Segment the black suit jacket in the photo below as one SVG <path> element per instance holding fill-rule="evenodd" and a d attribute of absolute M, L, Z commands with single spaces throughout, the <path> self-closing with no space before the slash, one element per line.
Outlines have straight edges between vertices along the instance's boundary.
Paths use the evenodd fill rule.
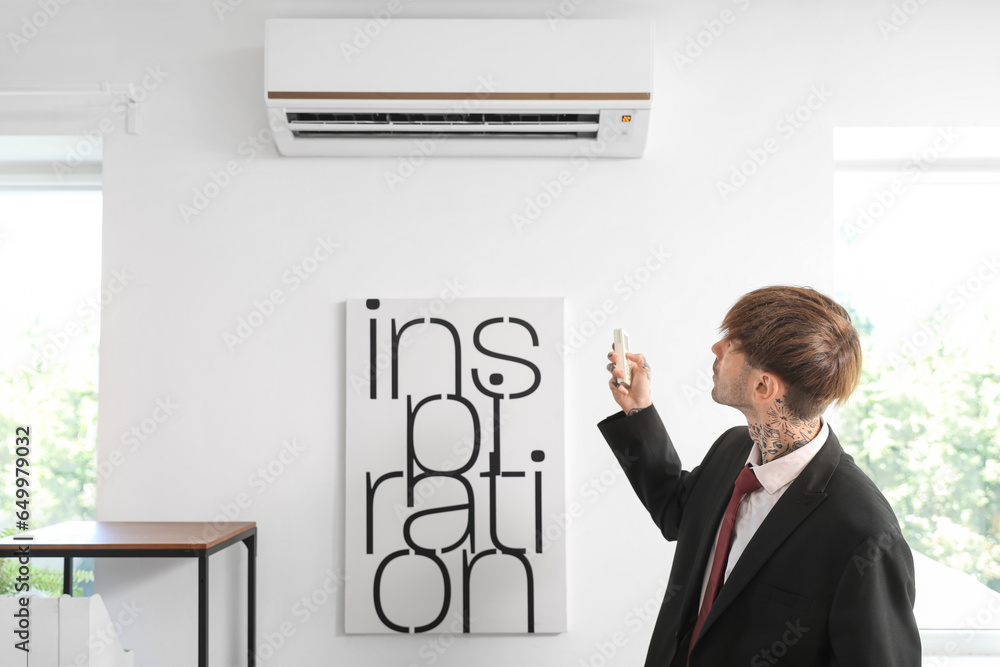
<path fill-rule="evenodd" d="M 691 654 L 690 667 L 826 667 L 920 667 L 920 640 L 912 609 L 915 595 L 912 554 L 901 534 L 894 512 L 877 488 L 844 451 L 832 429 L 826 443 L 779 499 L 746 547 L 720 591 Z M 685 471 L 654 406 L 629 417 L 620 411 L 597 424 L 636 492 L 665 538 L 677 542 L 668 587 L 653 632 L 645 663 L 647 667 L 680 667 L 685 664 L 690 637 L 697 615 L 707 559 L 735 481 L 753 445 L 746 426 L 728 429 L 712 446 L 699 467 Z"/>

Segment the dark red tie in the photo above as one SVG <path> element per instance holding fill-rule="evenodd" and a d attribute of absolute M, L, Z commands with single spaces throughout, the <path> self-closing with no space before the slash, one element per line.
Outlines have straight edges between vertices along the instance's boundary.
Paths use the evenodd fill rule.
<path fill-rule="evenodd" d="M 689 655 L 723 583 L 723 577 L 732 543 L 733 532 L 738 508 L 742 499 L 745 495 L 761 488 L 761 484 L 749 464 L 740 473 L 735 482 L 734 491 L 725 512 L 720 529 L 709 579 L 689 647 Z"/>

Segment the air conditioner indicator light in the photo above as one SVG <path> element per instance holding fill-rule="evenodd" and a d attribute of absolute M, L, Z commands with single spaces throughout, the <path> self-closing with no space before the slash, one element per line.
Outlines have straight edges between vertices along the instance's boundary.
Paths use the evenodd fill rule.
<path fill-rule="evenodd" d="M 621 122 L 626 123 L 631 122 L 632 116 L 630 115 L 623 115 L 621 118 Z"/>

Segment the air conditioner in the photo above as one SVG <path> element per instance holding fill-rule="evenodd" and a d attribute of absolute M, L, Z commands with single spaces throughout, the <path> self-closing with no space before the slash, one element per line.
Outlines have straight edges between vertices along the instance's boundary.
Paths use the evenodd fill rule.
<path fill-rule="evenodd" d="M 652 94 L 652 24 L 624 20 L 512 19 L 397 19 L 387 9 L 366 19 L 270 19 L 266 26 L 266 100 L 278 150 L 285 156 L 542 156 L 640 157 L 646 141 Z"/>

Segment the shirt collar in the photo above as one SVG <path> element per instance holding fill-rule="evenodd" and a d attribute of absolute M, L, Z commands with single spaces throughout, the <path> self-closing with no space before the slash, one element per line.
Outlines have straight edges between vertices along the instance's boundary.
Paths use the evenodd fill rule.
<path fill-rule="evenodd" d="M 795 479 L 818 452 L 823 445 L 827 441 L 830 429 L 826 420 L 821 417 L 822 425 L 816 436 L 805 445 L 788 454 L 767 463 L 761 463 L 762 458 L 758 447 L 754 443 L 746 462 L 752 464 L 755 473 L 762 486 L 769 494 L 774 494 L 789 484 Z"/>

